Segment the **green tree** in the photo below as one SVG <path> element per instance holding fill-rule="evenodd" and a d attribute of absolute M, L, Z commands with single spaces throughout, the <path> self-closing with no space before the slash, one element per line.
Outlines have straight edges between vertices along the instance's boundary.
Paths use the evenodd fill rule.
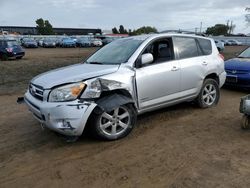
<path fill-rule="evenodd" d="M 122 34 L 126 34 L 126 30 L 125 30 L 123 25 L 120 25 L 119 28 L 119 33 Z"/>
<path fill-rule="evenodd" d="M 113 35 L 114 34 L 118 34 L 119 33 L 116 27 L 112 28 Z"/>
<path fill-rule="evenodd" d="M 157 33 L 158 32 L 156 28 L 154 27 L 148 26 L 145 26 L 141 27 L 137 29 L 132 32 L 132 35 L 138 35 L 142 34 Z"/>
<path fill-rule="evenodd" d="M 230 27 L 224 24 L 216 24 L 215 26 L 209 27 L 207 28 L 206 33 L 206 34 L 215 36 L 222 35 L 227 35 L 230 29 Z"/>
<path fill-rule="evenodd" d="M 53 27 L 48 20 L 44 20 L 41 18 L 40 18 L 36 20 L 36 25 L 37 23 L 36 27 L 38 31 L 38 34 L 47 35 L 49 35 L 54 34 L 53 29 Z"/>

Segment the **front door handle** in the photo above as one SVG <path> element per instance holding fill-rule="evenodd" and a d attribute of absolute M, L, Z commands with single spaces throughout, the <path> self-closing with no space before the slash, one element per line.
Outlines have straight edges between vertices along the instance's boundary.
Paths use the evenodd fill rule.
<path fill-rule="evenodd" d="M 180 69 L 176 66 L 173 66 L 171 70 L 172 71 L 176 71 Z"/>

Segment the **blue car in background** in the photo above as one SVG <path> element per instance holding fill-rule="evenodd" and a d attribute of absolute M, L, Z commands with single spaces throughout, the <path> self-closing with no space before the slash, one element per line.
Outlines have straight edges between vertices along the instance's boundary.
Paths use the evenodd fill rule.
<path fill-rule="evenodd" d="M 22 46 L 23 46 L 27 48 L 38 48 L 38 45 L 36 41 L 32 38 L 24 38 L 21 40 Z"/>
<path fill-rule="evenodd" d="M 226 79 L 225 86 L 231 86 L 239 88 L 246 88 L 250 89 L 250 47 L 249 47 L 242 52 L 235 58 L 225 61 L 225 69 L 227 73 L 227 75 Z"/>
<path fill-rule="evenodd" d="M 63 47 L 76 47 L 76 42 L 71 38 L 63 38 L 60 43 L 60 46 Z"/>

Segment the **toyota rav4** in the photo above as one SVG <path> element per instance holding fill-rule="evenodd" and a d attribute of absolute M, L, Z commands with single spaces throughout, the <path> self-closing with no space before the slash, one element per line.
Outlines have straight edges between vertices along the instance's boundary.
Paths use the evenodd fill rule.
<path fill-rule="evenodd" d="M 86 127 L 97 137 L 102 139 L 111 140 L 119 139 L 129 134 L 135 125 L 137 115 L 186 101 L 196 101 L 201 108 L 206 108 L 214 106 L 218 103 L 220 96 L 220 87 L 224 84 L 226 76 L 223 57 L 219 53 L 213 39 L 193 35 L 173 34 L 166 34 L 160 34 L 144 35 L 125 38 L 114 41 L 100 49 L 88 58 L 82 63 L 50 71 L 37 76 L 31 80 L 29 87 L 24 97 L 25 102 L 35 118 L 39 121 L 46 127 L 64 135 L 78 137 L 81 135 Z"/>

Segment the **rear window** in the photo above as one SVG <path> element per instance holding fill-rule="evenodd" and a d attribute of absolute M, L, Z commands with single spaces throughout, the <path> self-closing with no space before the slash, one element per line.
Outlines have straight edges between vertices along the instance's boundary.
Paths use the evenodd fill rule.
<path fill-rule="evenodd" d="M 174 47 L 178 49 L 179 59 L 189 58 L 199 56 L 199 54 L 197 44 L 194 38 L 184 37 L 174 37 Z"/>
<path fill-rule="evenodd" d="M 211 41 L 206 39 L 198 38 L 197 39 L 198 43 L 201 49 L 203 55 L 209 55 L 213 52 L 212 51 Z"/>

